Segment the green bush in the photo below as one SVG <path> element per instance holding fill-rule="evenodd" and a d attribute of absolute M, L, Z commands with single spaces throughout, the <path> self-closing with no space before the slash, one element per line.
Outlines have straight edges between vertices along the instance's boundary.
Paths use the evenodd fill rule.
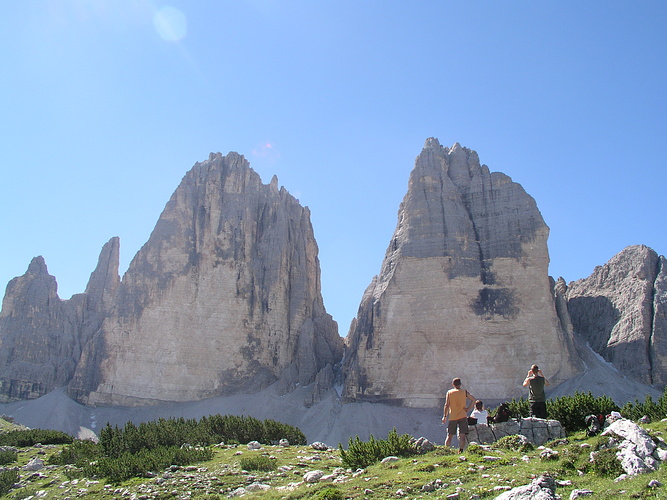
<path fill-rule="evenodd" d="M 0 450 L 0 465 L 6 465 L 12 463 L 16 461 L 18 456 L 17 452 L 13 450 Z"/>
<path fill-rule="evenodd" d="M 496 441 L 497 442 L 493 445 L 497 448 L 510 450 L 524 453 L 530 451 L 534 449 L 534 445 L 524 439 L 516 434 L 512 435 L 505 436 Z"/>
<path fill-rule="evenodd" d="M 73 464 L 81 467 L 89 462 L 97 460 L 103 456 L 103 451 L 101 445 L 89 440 L 81 440 L 75 439 L 72 444 L 65 446 L 60 452 L 52 454 L 48 461 L 49 465 L 60 465 Z"/>
<path fill-rule="evenodd" d="M 109 424 L 100 432 L 100 443 L 106 456 L 118 457 L 126 453 L 136 453 L 144 449 L 152 449 L 160 447 L 180 446 L 184 444 L 203 446 L 224 442 L 247 443 L 251 441 L 257 441 L 267 444 L 278 441 L 283 438 L 288 439 L 291 444 L 306 444 L 306 437 L 298 428 L 268 419 L 263 421 L 247 416 L 215 415 L 203 418 L 198 422 L 194 419 L 160 419 L 156 421 L 142 423 L 138 426 L 128 421 L 122 430 Z"/>
<path fill-rule="evenodd" d="M 667 388 L 665 388 L 665 392 L 659 397 L 657 402 L 654 402 L 651 396 L 647 395 L 643 404 L 636 399 L 634 404 L 629 402 L 624 405 L 620 411 L 623 416 L 632 420 L 637 420 L 646 415 L 654 421 L 661 420 L 667 416 Z"/>
<path fill-rule="evenodd" d="M 10 491 L 14 484 L 19 481 L 19 474 L 18 470 L 10 469 L 7 469 L 0 471 L 0 496 L 6 495 Z"/>
<path fill-rule="evenodd" d="M 549 418 L 557 420 L 561 423 L 566 432 L 571 433 L 586 429 L 585 417 L 589 415 L 607 415 L 613 411 L 618 411 L 619 407 L 612 399 L 606 396 L 594 397 L 590 392 L 586 393 L 576 392 L 572 395 L 559 397 L 554 400 L 547 401 L 547 411 Z"/>
<path fill-rule="evenodd" d="M 342 492 L 334 487 L 327 487 L 323 489 L 316 492 L 311 498 L 318 500 L 344 500 L 345 498 Z"/>
<path fill-rule="evenodd" d="M 188 465 L 199 462 L 209 460 L 213 457 L 213 451 L 209 448 L 193 448 L 160 447 L 152 449 L 143 449 L 136 453 L 127 452 L 118 457 L 112 457 L 104 456 L 95 462 L 91 462 L 83 466 L 84 473 L 88 476 L 106 477 L 110 482 L 118 484 L 127 479 L 144 476 L 149 472 L 159 471 L 171 465 Z"/>
<path fill-rule="evenodd" d="M 0 434 L 0 446 L 4 446 L 27 447 L 32 446 L 38 443 L 45 444 L 69 444 L 73 442 L 74 438 L 66 433 L 53 430 L 32 429 L 28 430 L 18 430 Z"/>
<path fill-rule="evenodd" d="M 240 463 L 241 469 L 248 471 L 252 471 L 256 470 L 261 471 L 271 471 L 277 468 L 276 460 L 270 458 L 266 456 L 260 455 L 261 456 L 247 457 L 241 458 Z"/>
<path fill-rule="evenodd" d="M 593 453 L 593 460 L 591 466 L 593 471 L 596 475 L 604 477 L 611 476 L 616 477 L 624 473 L 624 471 L 619 461 L 616 456 L 616 449 L 602 449 Z"/>
<path fill-rule="evenodd" d="M 518 399 L 513 398 L 511 401 L 507 402 L 512 418 L 525 418 L 529 416 L 530 412 L 530 402 L 522 397 Z M 489 421 L 497 415 L 498 407 L 489 410 Z"/>
<path fill-rule="evenodd" d="M 353 468 L 363 468 L 379 461 L 388 456 L 401 456 L 405 457 L 414 455 L 418 453 L 416 449 L 410 443 L 411 435 L 405 434 L 399 436 L 395 427 L 389 432 L 387 440 L 376 440 L 372 434 L 368 442 L 361 441 L 358 435 L 354 438 L 349 438 L 348 450 L 344 450 L 341 443 L 339 447 L 342 461 L 345 466 Z"/>

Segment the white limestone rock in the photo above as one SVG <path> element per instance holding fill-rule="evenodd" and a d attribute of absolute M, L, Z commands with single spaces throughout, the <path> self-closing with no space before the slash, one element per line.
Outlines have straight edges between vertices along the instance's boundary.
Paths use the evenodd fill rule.
<path fill-rule="evenodd" d="M 521 187 L 504 174 L 492 172 L 481 164 L 475 152 L 456 144 L 446 149 L 434 138 L 427 140 L 411 174 L 407 193 L 399 209 L 397 226 L 386 253 L 379 275 L 374 278 L 364 294 L 359 310 L 348 335 L 343 396 L 347 401 L 383 401 L 414 407 L 433 407 L 439 405 L 453 377 L 462 376 L 466 387 L 479 399 L 493 399 L 517 397 L 523 394 L 519 382 L 526 369 L 518 370 L 515 360 L 523 360 L 527 367 L 536 362 L 554 385 L 579 372 L 581 365 L 572 348 L 572 340 L 560 324 L 548 275 L 547 228 L 534 201 Z"/>
<path fill-rule="evenodd" d="M 166 206 L 150 238 L 133 259 L 100 328 L 86 344 L 68 391 L 86 404 L 133 405 L 166 401 L 189 401 L 230 394 L 257 391 L 279 380 L 284 392 L 315 382 L 318 373 L 340 361 L 343 347 L 336 324 L 326 312 L 321 295 L 319 262 L 308 209 L 301 206 L 284 188 L 277 189 L 277 179 L 265 186 L 243 157 L 233 152 L 224 156 L 217 153 L 190 169 Z"/>

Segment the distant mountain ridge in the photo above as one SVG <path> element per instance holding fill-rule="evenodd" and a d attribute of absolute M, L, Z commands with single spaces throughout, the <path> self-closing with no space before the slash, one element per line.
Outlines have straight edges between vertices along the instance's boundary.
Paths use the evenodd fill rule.
<path fill-rule="evenodd" d="M 449 149 L 430 137 L 417 157 L 380 272 L 366 290 L 347 338 L 339 337 L 337 324 L 326 311 L 321 294 L 319 259 L 308 210 L 273 179 L 266 185 L 240 154 L 213 154 L 187 172 L 162 213 L 148 241 L 137 253 L 121 281 L 118 271 L 120 240 L 113 237 L 102 249 L 85 291 L 62 301 L 57 295 L 57 285 L 42 257 L 33 258 L 26 273 L 8 283 L 0 314 L 0 401 L 35 399 L 65 385 L 69 396 L 89 406 L 135 406 L 255 393 L 270 386 L 281 395 L 298 390 L 306 407 L 317 403 L 337 385 L 345 402 L 382 402 L 409 407 L 430 408 L 438 405 L 454 376 L 461 376 L 477 397 L 495 401 L 522 395 L 521 381 L 531 363 L 539 363 L 554 385 L 577 379 L 577 390 L 585 389 L 587 365 L 578 346 L 581 338 L 628 377 L 660 389 L 666 385 L 667 282 L 663 257 L 645 246 L 629 247 L 585 279 L 568 284 L 548 278 L 548 229 L 533 199 L 512 179 L 481 164 L 475 152 L 456 143 Z"/>

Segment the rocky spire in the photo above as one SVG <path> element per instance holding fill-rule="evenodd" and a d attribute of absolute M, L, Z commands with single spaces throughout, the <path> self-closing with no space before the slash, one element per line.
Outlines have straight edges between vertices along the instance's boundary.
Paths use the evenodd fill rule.
<path fill-rule="evenodd" d="M 448 149 L 432 138 L 427 140 L 410 176 L 407 193 L 399 208 L 397 226 L 386 253 L 380 272 L 367 289 L 347 340 L 344 396 L 349 400 L 388 400 L 411 406 L 432 406 L 443 396 L 453 377 L 462 377 L 475 396 L 494 400 L 521 395 L 520 382 L 530 364 L 538 363 L 556 383 L 576 373 L 580 365 L 571 348 L 571 340 L 559 325 L 548 275 L 547 228 L 533 199 L 506 175 L 489 171 L 475 152 L 456 144 Z"/>
<path fill-rule="evenodd" d="M 597 266 L 589 277 L 570 283 L 567 290 L 568 308 L 575 331 L 584 337 L 595 351 L 611 362 L 623 373 L 645 383 L 664 387 L 667 381 L 667 270 L 664 257 L 659 255 L 652 249 L 642 244 L 625 248 L 602 266 Z"/>
<path fill-rule="evenodd" d="M 72 317 L 64 301 L 60 300 L 57 294 L 57 286 L 55 278 L 49 274 L 43 257 L 39 256 L 32 260 L 25 274 L 10 281 L 7 287 L 0 314 L 0 400 L 5 401 L 38 397 L 68 382 L 73 373 L 76 361 L 73 357 L 78 340 Z"/>
<path fill-rule="evenodd" d="M 243 157 L 233 152 L 225 156 L 218 153 L 191 168 L 169 200 L 149 239 L 133 259 L 102 324 L 86 346 L 69 392 L 82 402 L 100 404 L 133 404 L 149 401 L 186 401 L 226 394 L 255 391 L 279 380 L 284 390 L 314 382 L 318 373 L 338 362 L 342 355 L 342 339 L 338 336 L 336 324 L 325 311 L 320 290 L 319 262 L 308 209 L 301 206 L 285 189 L 277 189 L 277 177 L 265 186 Z"/>

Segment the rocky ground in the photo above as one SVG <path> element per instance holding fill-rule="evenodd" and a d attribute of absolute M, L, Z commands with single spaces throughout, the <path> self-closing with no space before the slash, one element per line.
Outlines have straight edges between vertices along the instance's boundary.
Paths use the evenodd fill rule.
<path fill-rule="evenodd" d="M 105 499 L 118 498 L 131 500 L 253 498 L 273 499 L 322 498 L 384 499 L 391 498 L 475 499 L 486 498 L 537 498 L 546 499 L 590 497 L 598 499 L 625 498 L 667 498 L 667 473 L 660 465 L 658 449 L 667 449 L 662 437 L 667 431 L 666 421 L 644 426 L 649 432 L 624 419 L 619 431 L 591 438 L 579 434 L 550 442 L 546 446 L 534 447 L 519 439 L 513 444 L 471 445 L 462 456 L 441 445 L 424 454 L 406 458 L 388 457 L 380 463 L 359 470 L 343 466 L 339 451 L 320 443 L 303 446 L 285 446 L 215 445 L 213 460 L 188 467 L 173 466 L 120 484 L 107 484 L 104 478 L 84 477 L 76 467 L 48 465 L 49 457 L 63 446 L 37 446 L 19 449 L 19 462 L 5 467 L 20 468 L 20 480 L 7 497 L 17 499 Z M 614 453 L 627 454 L 631 447 L 620 434 L 643 436 L 634 445 L 634 450 L 643 449 L 654 458 L 650 468 L 629 474 L 628 470 L 610 467 L 594 457 L 608 448 Z M 243 457 L 267 457 L 275 466 L 269 471 L 244 470 L 240 465 Z"/>

